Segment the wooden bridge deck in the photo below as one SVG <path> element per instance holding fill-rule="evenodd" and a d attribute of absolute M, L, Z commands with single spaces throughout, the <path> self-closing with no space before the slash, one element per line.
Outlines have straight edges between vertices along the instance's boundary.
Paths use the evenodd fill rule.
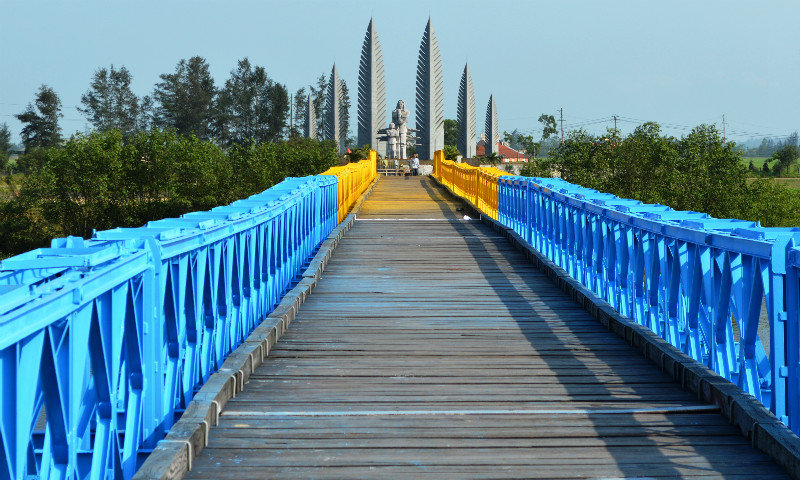
<path fill-rule="evenodd" d="M 460 478 L 784 478 L 784 473 L 713 410 L 690 396 L 563 294 L 504 240 L 479 221 L 462 221 L 462 206 L 426 178 L 386 178 L 380 180 L 356 223 L 341 242 L 318 285 L 268 359 L 251 378 L 244 391 L 229 402 L 188 478 Z"/>

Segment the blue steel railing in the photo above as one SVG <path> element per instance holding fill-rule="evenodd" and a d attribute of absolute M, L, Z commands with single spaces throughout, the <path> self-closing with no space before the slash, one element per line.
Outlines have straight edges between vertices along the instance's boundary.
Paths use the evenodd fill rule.
<path fill-rule="evenodd" d="M 666 206 L 643 203 L 571 184 L 560 179 L 506 176 L 499 179 L 499 221 L 514 230 L 530 244 L 622 314 L 647 327 L 679 349 L 755 396 L 796 433 L 800 432 L 800 324 L 798 276 L 800 269 L 800 228 L 765 228 L 752 221 L 713 218 L 703 213 L 673 210 Z"/>
<path fill-rule="evenodd" d="M 176 218 L 154 221 L 141 228 L 122 228 L 98 232 L 90 240 L 72 237 L 53 240 L 51 248 L 38 249 L 3 261 L 0 265 L 0 479 L 130 478 L 145 455 L 161 440 L 197 390 L 273 308 L 318 247 L 338 223 L 337 179 L 331 175 L 287 179 L 262 193 L 206 212 L 194 212 Z"/>

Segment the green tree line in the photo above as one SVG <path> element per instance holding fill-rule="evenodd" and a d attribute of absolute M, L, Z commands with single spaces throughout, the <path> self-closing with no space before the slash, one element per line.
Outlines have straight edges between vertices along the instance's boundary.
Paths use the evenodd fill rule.
<path fill-rule="evenodd" d="M 594 136 L 582 130 L 573 131 L 561 142 L 549 151 L 549 157 L 523 168 L 522 174 L 529 176 L 559 176 L 570 182 L 626 198 L 667 205 L 678 210 L 690 210 L 708 213 L 717 218 L 737 218 L 761 222 L 762 226 L 800 226 L 800 193 L 768 179 L 748 180 L 748 170 L 741 162 L 741 152 L 734 143 L 725 140 L 713 125 L 700 125 L 681 138 L 663 135 L 658 123 L 644 123 L 628 136 L 621 138 L 617 131 L 609 130 L 606 135 Z"/>
<path fill-rule="evenodd" d="M 48 245 L 51 238 L 72 235 L 90 237 L 93 230 L 140 226 L 149 221 L 197 210 L 205 210 L 263 191 L 288 176 L 302 176 L 320 173 L 339 162 L 333 142 L 299 138 L 267 143 L 247 142 L 224 149 L 214 142 L 192 135 L 182 135 L 174 129 L 164 130 L 156 128 L 126 134 L 117 129 L 75 135 L 60 146 L 36 148 L 20 158 L 20 166 L 26 174 L 9 199 L 0 202 L 0 255 L 6 256 Z"/>
<path fill-rule="evenodd" d="M 299 89 L 292 99 L 286 86 L 272 79 L 264 67 L 252 64 L 248 58 L 240 59 L 222 86 L 217 86 L 210 72 L 210 66 L 203 57 L 197 56 L 178 61 L 173 72 L 161 74 L 151 94 L 139 97 L 131 90 L 133 75 L 125 66 L 97 69 L 92 76 L 87 91 L 82 95 L 78 111 L 84 115 L 94 131 L 119 130 L 125 138 L 150 128 L 171 129 L 182 135 L 193 135 L 202 140 L 210 140 L 225 148 L 238 144 L 272 142 L 301 135 L 307 99 L 305 87 Z M 15 117 L 24 125 L 20 135 L 26 152 L 36 148 L 60 145 L 64 140 L 59 122 L 63 116 L 61 100 L 53 88 L 43 84 L 26 109 Z M 312 120 L 321 138 L 324 115 L 324 98 L 328 83 L 324 73 L 309 88 L 317 117 Z M 350 100 L 346 83 L 342 79 L 341 130 L 348 133 Z M 8 127 L 4 126 L 0 133 L 0 145 Z"/>

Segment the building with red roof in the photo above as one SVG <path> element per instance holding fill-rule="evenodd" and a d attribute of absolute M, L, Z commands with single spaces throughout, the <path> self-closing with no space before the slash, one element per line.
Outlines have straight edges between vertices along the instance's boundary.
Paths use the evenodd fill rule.
<path fill-rule="evenodd" d="M 506 145 L 501 140 L 498 143 L 499 150 L 498 155 L 502 160 L 503 163 L 516 162 L 529 162 L 528 156 Z M 483 139 L 478 142 L 476 150 L 476 157 L 485 156 L 486 148 L 486 143 Z"/>

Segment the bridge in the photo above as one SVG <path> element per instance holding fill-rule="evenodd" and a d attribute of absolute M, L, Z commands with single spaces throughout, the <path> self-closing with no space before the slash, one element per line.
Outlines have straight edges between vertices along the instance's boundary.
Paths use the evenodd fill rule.
<path fill-rule="evenodd" d="M 433 177 L 375 177 L 375 157 L 313 177 L 289 179 L 259 195 L 212 210 L 149 223 L 146 227 L 97 232 L 92 239 L 55 239 L 52 246 L 3 261 L 0 274 L 1 478 L 579 478 L 800 478 L 798 369 L 800 232 L 643 204 L 551 179 L 527 178 L 446 161 L 438 151 Z"/>

